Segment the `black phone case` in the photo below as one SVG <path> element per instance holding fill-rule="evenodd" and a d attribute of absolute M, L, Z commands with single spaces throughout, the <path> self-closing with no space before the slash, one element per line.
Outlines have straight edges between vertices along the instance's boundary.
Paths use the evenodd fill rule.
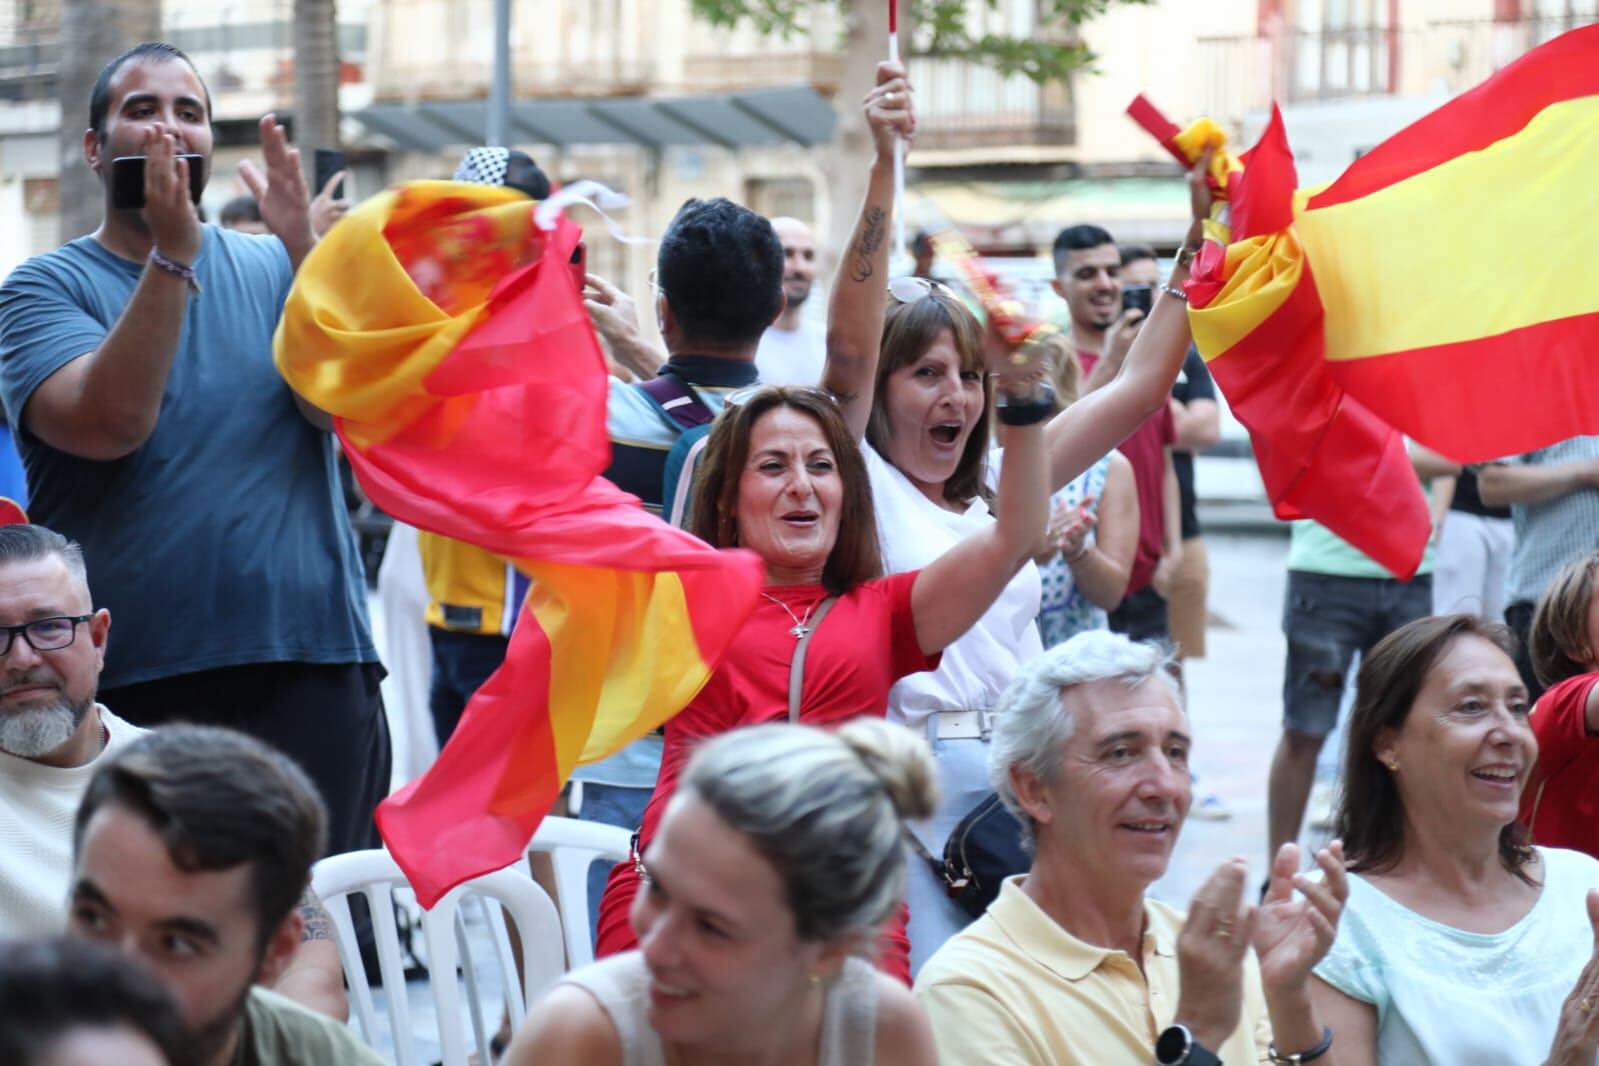
<path fill-rule="evenodd" d="M 145 205 L 144 174 L 145 156 L 128 156 L 113 159 L 111 164 L 112 208 L 119 210 L 142 209 Z M 198 154 L 185 153 L 177 156 L 188 161 L 191 201 L 199 205 L 207 178 L 204 157 Z"/>

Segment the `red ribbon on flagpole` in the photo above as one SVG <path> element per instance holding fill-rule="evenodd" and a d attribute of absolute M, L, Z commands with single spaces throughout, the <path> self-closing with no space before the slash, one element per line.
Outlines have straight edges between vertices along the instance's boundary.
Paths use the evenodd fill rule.
<path fill-rule="evenodd" d="M 889 33 L 897 33 L 897 0 L 889 0 Z"/>

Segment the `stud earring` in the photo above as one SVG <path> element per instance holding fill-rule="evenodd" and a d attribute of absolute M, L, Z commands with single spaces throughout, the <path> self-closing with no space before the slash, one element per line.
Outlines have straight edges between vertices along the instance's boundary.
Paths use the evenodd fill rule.
<path fill-rule="evenodd" d="M 1399 764 L 1397 760 L 1391 757 L 1383 762 L 1391 772 L 1397 773 L 1399 770 Z"/>

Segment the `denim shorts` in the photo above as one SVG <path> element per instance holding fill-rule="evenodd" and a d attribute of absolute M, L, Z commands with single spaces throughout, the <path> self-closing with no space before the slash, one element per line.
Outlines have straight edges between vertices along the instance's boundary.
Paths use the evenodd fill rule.
<path fill-rule="evenodd" d="M 1287 642 L 1283 697 L 1283 729 L 1309 737 L 1325 737 L 1335 729 L 1347 674 L 1356 652 L 1364 656 L 1386 635 L 1408 623 L 1431 614 L 1431 575 L 1421 575 L 1406 583 L 1393 579 L 1349 577 L 1292 570 L 1288 572 L 1283 627 Z"/>

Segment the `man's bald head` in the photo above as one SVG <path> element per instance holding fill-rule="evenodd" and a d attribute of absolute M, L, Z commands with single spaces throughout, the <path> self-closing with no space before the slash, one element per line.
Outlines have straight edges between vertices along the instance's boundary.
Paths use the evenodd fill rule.
<path fill-rule="evenodd" d="M 785 315 L 797 312 L 809 296 L 816 277 L 815 246 L 811 230 L 805 223 L 793 217 L 779 216 L 769 220 L 783 248 L 784 258 L 783 286 L 787 304 Z"/>

